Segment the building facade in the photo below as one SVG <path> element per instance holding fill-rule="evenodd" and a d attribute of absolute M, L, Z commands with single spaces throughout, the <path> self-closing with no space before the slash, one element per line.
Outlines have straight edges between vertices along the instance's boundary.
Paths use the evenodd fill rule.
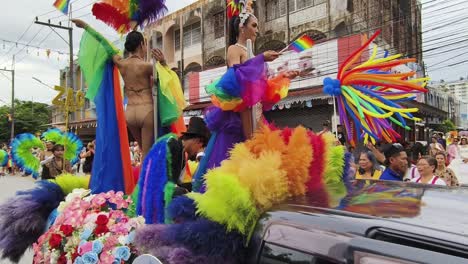
<path fill-rule="evenodd" d="M 443 82 L 445 81 L 435 82 L 431 83 L 431 87 L 439 92 L 444 94 L 449 100 L 449 104 L 450 104 L 447 108 L 449 112 L 449 117 L 458 127 L 463 128 L 468 128 L 468 81 L 464 78 L 460 78 L 460 80 L 455 81 Z"/>

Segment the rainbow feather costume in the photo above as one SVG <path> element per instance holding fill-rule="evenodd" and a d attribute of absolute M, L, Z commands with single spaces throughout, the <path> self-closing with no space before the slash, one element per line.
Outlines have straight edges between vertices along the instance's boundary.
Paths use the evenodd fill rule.
<path fill-rule="evenodd" d="M 391 68 L 415 61 L 415 59 L 400 59 L 401 54 L 376 59 L 378 47 L 374 46 L 373 53 L 367 61 L 356 66 L 355 65 L 372 41 L 376 39 L 381 31 L 377 31 L 363 46 L 352 54 L 339 68 L 337 79 L 325 78 L 324 83 L 324 92 L 337 98 L 337 102 L 340 120 L 347 130 L 348 141 L 355 145 L 354 139 L 351 134 L 351 120 L 360 134 L 359 138 L 366 143 L 369 139 L 374 143 L 378 141 L 395 142 L 400 136 L 392 127 L 392 123 L 409 130 L 405 120 L 420 121 L 412 113 L 418 112 L 418 108 L 403 108 L 401 102 L 414 100 L 415 94 L 428 92 L 424 87 L 428 78 L 407 79 L 415 75 L 415 72 L 401 73 L 392 73 Z"/>
<path fill-rule="evenodd" d="M 101 0 L 93 5 L 92 10 L 93 15 L 98 19 L 106 23 L 120 33 L 126 33 L 132 30 L 131 22 L 135 21 L 138 26 L 144 26 L 145 23 L 150 23 L 163 16 L 167 10 L 165 3 L 165 0 Z"/>

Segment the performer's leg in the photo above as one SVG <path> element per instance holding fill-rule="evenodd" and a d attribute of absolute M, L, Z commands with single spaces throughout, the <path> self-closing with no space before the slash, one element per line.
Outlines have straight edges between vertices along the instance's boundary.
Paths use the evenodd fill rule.
<path fill-rule="evenodd" d="M 142 146 L 142 141 L 141 128 L 142 124 L 139 124 L 137 117 L 138 113 L 138 105 L 128 105 L 125 114 L 127 125 L 128 128 L 134 139 L 138 142 L 139 146 Z"/>
<path fill-rule="evenodd" d="M 144 159 L 151 148 L 155 140 L 154 126 L 154 122 L 153 111 L 150 111 L 146 116 L 143 122 L 142 133 L 142 160 L 145 160 Z"/>

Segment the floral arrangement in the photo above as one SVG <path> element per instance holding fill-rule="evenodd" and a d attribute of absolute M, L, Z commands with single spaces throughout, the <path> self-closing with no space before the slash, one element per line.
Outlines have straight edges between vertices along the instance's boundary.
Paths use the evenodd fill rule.
<path fill-rule="evenodd" d="M 34 259 L 34 264 L 115 264 L 130 263 L 137 254 L 136 248 L 132 245 L 135 235 L 135 230 L 144 225 L 144 217 L 129 218 L 125 213 L 132 202 L 131 198 L 125 197 L 123 193 L 111 191 L 106 193 L 91 195 L 89 190 L 77 189 L 67 196 L 57 209 L 58 215 L 53 224 L 39 239 L 33 246 L 35 254 Z"/>

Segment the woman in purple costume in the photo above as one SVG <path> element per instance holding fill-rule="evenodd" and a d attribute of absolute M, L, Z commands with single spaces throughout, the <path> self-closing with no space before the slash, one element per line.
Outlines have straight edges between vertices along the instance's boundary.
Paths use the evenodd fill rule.
<path fill-rule="evenodd" d="M 267 51 L 255 57 L 248 55 L 247 40 L 254 42 L 258 34 L 258 19 L 252 14 L 252 9 L 248 8 L 237 16 L 232 17 L 230 24 L 230 45 L 227 52 L 227 60 L 228 72 L 214 85 L 207 88 L 207 92 L 218 98 L 237 103 L 224 105 L 217 100 L 213 99 L 214 106 L 205 111 L 205 120 L 212 135 L 205 151 L 206 155 L 200 163 L 193 180 L 193 191 L 204 192 L 203 175 L 210 169 L 220 166 L 221 162 L 227 158 L 229 150 L 236 144 L 251 137 L 253 129 L 253 122 L 259 122 L 262 110 L 258 111 L 259 115 L 252 117 L 252 109 L 261 105 L 267 84 L 267 68 L 266 63 L 277 59 L 281 54 L 275 51 Z M 298 74 L 295 70 L 284 73 L 287 78 L 294 78 Z"/>

